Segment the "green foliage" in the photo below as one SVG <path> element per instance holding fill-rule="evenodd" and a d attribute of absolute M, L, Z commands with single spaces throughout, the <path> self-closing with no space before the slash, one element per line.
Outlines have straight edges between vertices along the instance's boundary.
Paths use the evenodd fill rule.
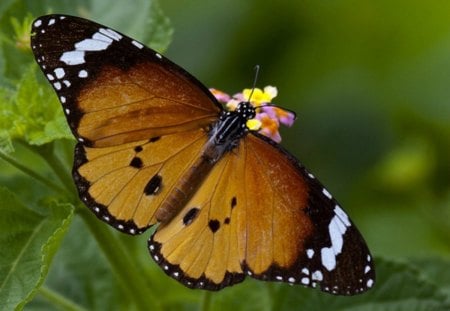
<path fill-rule="evenodd" d="M 7 94 L 2 94 L 0 105 L 0 134 L 1 140 L 6 142 L 0 145 L 0 151 L 7 153 L 12 151 L 11 139 L 22 140 L 31 145 L 42 145 L 56 140 L 65 138 L 69 139 L 73 138 L 66 124 L 65 118 L 61 110 L 59 102 L 53 92 L 48 86 L 38 82 L 36 78 L 36 70 L 37 66 L 33 64 L 29 70 L 25 71 L 23 77 L 19 82 L 16 90 Z"/>
<path fill-rule="evenodd" d="M 4 310 L 21 309 L 33 296 L 45 279 L 54 254 L 58 250 L 61 241 L 70 225 L 73 214 L 73 208 L 67 204 L 60 204 L 50 201 L 40 213 L 26 206 L 12 193 L 5 188 L 0 188 L 0 212 L 2 216 L 0 220 L 0 244 L 2 251 L 0 258 L 0 275 L 2 276 L 0 286 L 0 308 Z"/>
<path fill-rule="evenodd" d="M 177 39 L 171 52 L 174 60 L 186 58 L 187 63 L 176 61 L 190 68 L 189 61 L 197 61 L 194 72 L 204 72 L 220 88 L 232 92 L 248 86 L 253 64 L 262 64 L 261 84 L 276 83 L 280 88 L 280 103 L 302 103 L 295 110 L 300 113 L 301 133 L 295 128 L 285 134 L 285 143 L 292 152 L 307 158 L 306 163 L 322 170 L 325 182 L 344 195 L 344 201 L 376 255 L 377 283 L 369 293 L 352 297 L 337 297 L 297 286 L 248 280 L 239 285 L 214 293 L 188 289 L 166 276 L 150 258 L 146 249 L 147 232 L 140 237 L 124 236 L 96 219 L 78 200 L 70 175 L 73 140 L 56 96 L 36 65 L 28 45 L 30 24 L 33 17 L 49 13 L 62 13 L 86 17 L 111 26 L 161 51 L 166 50 L 172 38 L 171 24 L 156 0 L 136 0 L 118 4 L 105 0 L 61 1 L 2 0 L 0 7 L 0 310 L 199 310 L 450 310 L 450 269 L 448 239 L 450 235 L 450 197 L 449 184 L 450 130 L 448 126 L 448 70 L 450 46 L 447 41 L 450 25 L 445 10 L 435 3 L 404 2 L 401 6 L 387 1 L 357 4 L 344 1 L 322 3 L 282 1 L 266 6 L 257 1 L 203 2 L 187 1 L 181 8 L 179 0 L 160 3 L 179 22 Z M 395 10 L 407 11 L 406 17 L 394 14 Z M 435 15 L 426 19 L 421 10 Z"/>

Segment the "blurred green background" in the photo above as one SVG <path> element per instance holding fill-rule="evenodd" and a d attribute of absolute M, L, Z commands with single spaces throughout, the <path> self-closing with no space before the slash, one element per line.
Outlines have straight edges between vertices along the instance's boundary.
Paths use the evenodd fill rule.
<path fill-rule="evenodd" d="M 206 84 L 233 93 L 252 84 L 254 64 L 262 65 L 258 86 L 276 85 L 280 91 L 275 103 L 297 112 L 298 119 L 293 128 L 283 131 L 283 145 L 300 159 L 330 189 L 352 216 L 375 254 L 395 257 L 440 255 L 449 257 L 450 250 L 450 1 L 187 1 L 165 0 L 161 5 L 172 22 L 175 30 L 172 42 L 166 55 L 185 68 Z"/>
<path fill-rule="evenodd" d="M 261 65 L 258 86 L 275 85 L 280 92 L 274 103 L 297 112 L 298 119 L 293 127 L 282 129 L 283 145 L 314 173 L 341 203 L 363 234 L 372 252 L 376 257 L 415 262 L 428 258 L 450 260 L 450 1 L 444 1 L 261 1 L 163 0 L 159 5 L 174 27 L 172 42 L 164 54 L 191 73 L 206 85 L 233 94 L 252 85 L 255 64 Z M 151 41 L 134 15 L 145 0 L 121 2 L 101 1 L 51 1 L 0 0 L 2 44 L 0 59 L 15 54 L 15 63 L 0 63 L 2 87 L 10 87 L 21 78 L 33 59 L 30 52 L 19 54 L 6 43 L 16 39 L 10 21 L 13 17 L 22 21 L 28 11 L 35 17 L 49 13 L 62 13 L 86 17 L 107 25 L 145 42 Z M 121 287 L 110 288 L 113 277 L 99 248 L 80 219 L 75 218 L 61 248 L 56 254 L 46 285 L 62 293 L 69 293 L 72 300 L 95 309 L 107 309 L 121 292 Z M 186 290 L 161 272 L 149 259 L 145 247 L 148 234 L 135 239 L 117 234 L 118 238 L 126 243 L 140 263 L 139 269 L 148 269 L 161 288 L 161 299 L 176 299 L 164 288 L 175 289 L 179 299 L 194 307 L 204 293 Z M 0 182 L 18 195 L 22 201 L 30 202 L 40 195 L 46 194 L 0 160 Z M 41 159 L 29 154 L 22 156 L 23 147 L 16 145 L 15 157 L 36 163 L 37 168 L 48 171 Z M 240 299 L 246 299 L 245 288 L 261 285 L 247 281 L 235 291 L 227 291 L 217 300 L 230 298 L 231 293 L 241 293 Z M 30 310 L 47 310 L 48 306 L 39 295 L 30 306 Z M 71 146 L 61 142 L 63 154 L 71 157 Z M 83 270 L 87 262 L 91 270 Z M 103 295 L 101 299 L 91 293 Z"/>

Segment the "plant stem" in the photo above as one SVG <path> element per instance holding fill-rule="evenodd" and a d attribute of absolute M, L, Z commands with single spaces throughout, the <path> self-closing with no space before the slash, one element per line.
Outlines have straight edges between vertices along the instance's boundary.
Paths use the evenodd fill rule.
<path fill-rule="evenodd" d="M 46 186 L 50 188 L 59 193 L 65 191 L 65 189 L 56 184 L 32 170 L 21 164 L 17 161 L 5 154 L 1 152 L 0 153 L 0 158 L 24 173 L 29 176 L 40 182 Z"/>
<path fill-rule="evenodd" d="M 49 288 L 44 286 L 41 286 L 39 290 L 39 294 L 45 298 L 49 302 L 63 310 L 70 311 L 87 311 L 86 309 L 80 306 L 56 292 Z"/>
<path fill-rule="evenodd" d="M 135 303 L 138 310 L 162 310 L 161 306 L 150 285 L 136 267 L 137 265 L 129 256 L 127 250 L 122 241 L 115 236 L 107 227 L 102 224 L 85 208 L 77 208 L 77 212 L 82 218 L 93 234 L 111 266 L 113 271 L 127 293 Z"/>
<path fill-rule="evenodd" d="M 209 311 L 211 304 L 211 292 L 209 291 L 205 291 L 203 296 L 201 308 L 201 311 Z"/>
<path fill-rule="evenodd" d="M 29 149 L 36 153 L 44 159 L 52 170 L 57 176 L 69 193 L 74 194 L 73 180 L 71 175 L 69 172 L 69 168 L 64 164 L 61 161 L 54 151 L 54 142 L 49 143 L 49 144 L 37 147 L 29 145 L 26 145 Z"/>

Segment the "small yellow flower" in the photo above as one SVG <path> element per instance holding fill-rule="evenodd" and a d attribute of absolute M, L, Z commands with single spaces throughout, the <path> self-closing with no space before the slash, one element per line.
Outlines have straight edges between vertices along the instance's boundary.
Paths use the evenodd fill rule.
<path fill-rule="evenodd" d="M 260 130 L 261 126 L 262 126 L 262 122 L 260 120 L 253 118 L 255 119 L 249 119 L 246 123 L 247 128 L 252 131 L 256 131 Z"/>
<path fill-rule="evenodd" d="M 253 91 L 253 95 L 252 93 L 252 89 L 244 89 L 242 93 L 245 100 L 250 100 L 253 106 L 257 107 L 263 105 L 261 104 L 269 103 L 271 102 L 273 98 L 277 96 L 277 88 L 272 86 L 267 86 L 262 90 L 256 87 Z M 250 97 L 251 94 L 251 99 Z"/>

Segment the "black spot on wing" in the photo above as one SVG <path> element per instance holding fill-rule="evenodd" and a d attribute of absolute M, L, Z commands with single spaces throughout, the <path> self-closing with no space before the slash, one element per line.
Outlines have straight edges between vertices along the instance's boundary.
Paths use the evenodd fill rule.
<path fill-rule="evenodd" d="M 186 225 L 186 226 L 191 224 L 198 214 L 199 211 L 201 211 L 197 208 L 196 207 L 192 208 L 187 212 L 183 218 L 183 224 Z"/>
<path fill-rule="evenodd" d="M 229 224 L 230 222 L 230 218 L 228 217 L 226 217 L 224 221 L 224 224 Z"/>
<path fill-rule="evenodd" d="M 217 231 L 220 227 L 220 222 L 218 220 L 214 219 L 213 219 L 209 221 L 208 225 L 210 229 L 212 232 L 213 233 L 217 232 Z"/>
<path fill-rule="evenodd" d="M 155 142 L 159 140 L 161 138 L 158 136 L 154 137 L 153 137 L 149 139 L 149 142 Z"/>
<path fill-rule="evenodd" d="M 157 174 L 153 176 L 147 184 L 144 189 L 144 193 L 147 195 L 153 195 L 157 193 L 161 185 L 162 177 L 159 175 Z"/>
<path fill-rule="evenodd" d="M 136 146 L 134 149 L 135 152 L 137 153 L 142 151 L 143 150 L 142 146 Z"/>
<path fill-rule="evenodd" d="M 234 208 L 237 204 L 237 198 L 235 197 L 234 196 L 231 200 L 231 208 Z"/>
<path fill-rule="evenodd" d="M 142 168 L 143 164 L 142 160 L 138 157 L 135 157 L 131 160 L 130 165 L 131 166 L 138 169 Z"/>

